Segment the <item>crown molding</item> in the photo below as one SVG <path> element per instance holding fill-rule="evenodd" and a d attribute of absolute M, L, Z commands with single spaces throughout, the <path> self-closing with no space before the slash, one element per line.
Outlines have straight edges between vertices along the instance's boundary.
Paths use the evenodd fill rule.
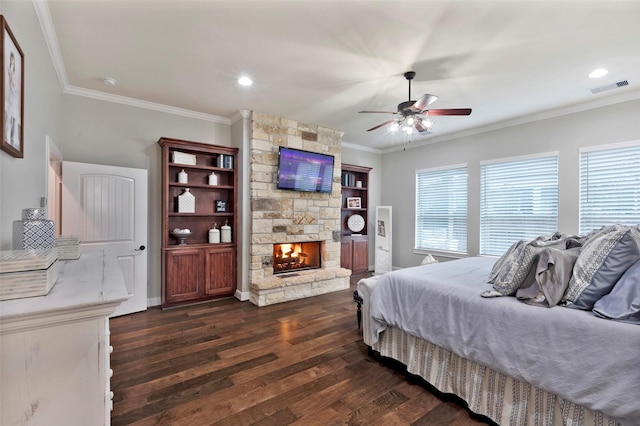
<path fill-rule="evenodd" d="M 78 87 L 70 85 L 66 72 L 55 30 L 48 5 L 47 0 L 33 0 L 32 2 L 46 43 L 52 60 L 53 65 L 59 80 L 63 93 L 131 106 L 201 120 L 229 125 L 233 122 L 228 118 L 218 116 L 170 106 L 107 93 Z"/>
<path fill-rule="evenodd" d="M 231 121 L 227 118 L 166 105 L 136 99 L 78 87 L 73 86 L 69 86 L 62 91 L 66 94 L 81 96 L 98 100 L 121 104 L 170 114 L 207 121 L 223 124 L 230 125 Z"/>
<path fill-rule="evenodd" d="M 517 117 L 462 131 L 433 137 L 413 142 L 387 148 L 380 151 L 384 154 L 408 149 L 412 149 L 428 145 L 447 141 L 489 132 L 505 128 L 529 123 L 553 118 L 607 106 L 640 99 L 640 89 L 616 95 L 554 109 Z"/>
<path fill-rule="evenodd" d="M 62 88 L 65 89 L 69 84 L 64 64 L 60 50 L 54 26 L 51 17 L 47 1 L 43 0 L 33 0 L 33 5 L 46 43 L 58 78 Z"/>
<path fill-rule="evenodd" d="M 382 154 L 383 150 L 378 149 L 365 146 L 351 143 L 342 141 L 341 145 L 342 147 L 360 151 L 363 151 L 378 154 Z"/>

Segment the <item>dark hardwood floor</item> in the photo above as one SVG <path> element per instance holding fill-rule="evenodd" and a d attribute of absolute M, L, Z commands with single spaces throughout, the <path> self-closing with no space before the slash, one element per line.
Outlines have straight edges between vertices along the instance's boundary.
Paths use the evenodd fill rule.
<path fill-rule="evenodd" d="M 143 312 L 112 319 L 110 323 L 113 351 L 110 362 L 114 373 L 110 383 L 114 394 L 113 425 L 206 425 L 217 424 L 240 425 L 330 425 L 334 424 L 399 425 L 444 425 L 459 426 L 485 424 L 469 415 L 463 406 L 435 395 L 402 373 L 369 356 L 358 329 L 352 294 L 360 275 L 352 277 L 350 290 L 259 308 L 248 302 L 228 299 L 164 311 L 155 307 Z"/>

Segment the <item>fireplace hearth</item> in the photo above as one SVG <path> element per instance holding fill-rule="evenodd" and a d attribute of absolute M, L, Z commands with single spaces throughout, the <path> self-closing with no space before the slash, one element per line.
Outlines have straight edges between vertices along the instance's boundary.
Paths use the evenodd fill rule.
<path fill-rule="evenodd" d="M 321 241 L 314 241 L 312 242 L 280 243 L 273 245 L 273 274 L 278 274 L 313 269 L 317 269 L 321 268 Z"/>

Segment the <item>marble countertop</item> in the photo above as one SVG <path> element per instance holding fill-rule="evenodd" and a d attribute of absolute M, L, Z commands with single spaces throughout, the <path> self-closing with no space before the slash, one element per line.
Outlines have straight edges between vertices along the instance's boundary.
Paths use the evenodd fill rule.
<path fill-rule="evenodd" d="M 128 298 L 125 282 L 116 257 L 111 252 L 101 251 L 90 251 L 82 253 L 80 259 L 63 261 L 59 273 L 58 278 L 48 295 L 0 301 L 0 331 L 6 331 L 8 323 L 32 318 L 73 313 L 76 317 L 79 312 L 101 308 L 113 311 L 117 305 Z"/>

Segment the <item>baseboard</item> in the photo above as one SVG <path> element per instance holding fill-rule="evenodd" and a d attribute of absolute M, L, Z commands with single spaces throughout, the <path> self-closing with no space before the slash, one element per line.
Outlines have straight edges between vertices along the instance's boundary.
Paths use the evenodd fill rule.
<path fill-rule="evenodd" d="M 248 292 L 242 292 L 238 290 L 236 290 L 234 295 L 237 299 L 241 301 L 245 301 L 249 300 L 250 296 L 250 293 Z"/>
<path fill-rule="evenodd" d="M 157 306 L 161 305 L 161 298 L 159 297 L 155 297 L 153 298 L 148 298 L 147 301 L 147 305 L 148 307 Z"/>

